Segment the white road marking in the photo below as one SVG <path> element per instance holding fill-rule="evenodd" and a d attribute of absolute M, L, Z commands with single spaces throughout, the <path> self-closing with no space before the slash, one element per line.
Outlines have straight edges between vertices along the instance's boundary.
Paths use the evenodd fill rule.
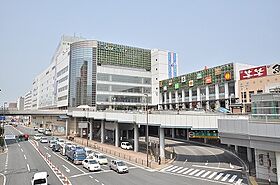
<path fill-rule="evenodd" d="M 207 178 L 211 179 L 218 173 L 216 172 L 214 172 Z"/>
<path fill-rule="evenodd" d="M 65 168 L 66 172 L 70 173 L 68 172 L 70 172 L 70 168 L 69 170 L 65 165 L 61 165 Z"/>
<path fill-rule="evenodd" d="M 90 176 L 88 177 L 92 178 L 94 177 Z"/>
<path fill-rule="evenodd" d="M 186 159 L 183 164 L 185 164 L 187 161 L 187 159 Z"/>
<path fill-rule="evenodd" d="M 234 184 L 237 185 L 241 185 L 241 181 L 242 183 L 243 179 L 238 179 L 238 181 Z"/>
<path fill-rule="evenodd" d="M 171 166 L 168 166 L 160 170 L 160 171 L 164 171 L 172 167 L 173 167 L 173 165 L 169 165 Z"/>
<path fill-rule="evenodd" d="M 243 170 L 233 169 L 226 168 L 214 167 L 207 166 L 197 165 L 191 165 L 194 167 L 208 168 L 211 169 L 223 170 L 227 171 L 225 170 L 237 171 L 241 171 Z"/>
<path fill-rule="evenodd" d="M 47 150 L 50 150 L 45 146 L 43 147 Z"/>
<path fill-rule="evenodd" d="M 208 171 L 201 176 L 202 177 L 204 178 L 211 173 L 211 171 Z"/>
<path fill-rule="evenodd" d="M 204 173 L 206 171 L 204 170 L 203 170 L 198 173 L 194 175 L 197 176 L 197 177 Z"/>
<path fill-rule="evenodd" d="M 189 175 L 193 175 L 199 171 L 201 171 L 197 169 L 195 170 L 190 173 L 189 174 Z"/>
<path fill-rule="evenodd" d="M 208 165 L 208 159 L 207 162 L 206 161 L 205 165 Z"/>
<path fill-rule="evenodd" d="M 222 176 L 224 173 L 220 173 L 213 179 L 215 180 L 219 180 Z"/>
<path fill-rule="evenodd" d="M 23 149 L 21 149 L 21 152 L 23 152 Z"/>
<path fill-rule="evenodd" d="M 195 169 L 190 169 L 188 170 L 182 174 L 187 174 Z"/>
<path fill-rule="evenodd" d="M 181 170 L 176 173 L 181 173 L 187 170 L 189 168 L 185 168 Z"/>
<path fill-rule="evenodd" d="M 112 172 L 112 170 L 104 170 L 96 172 L 91 172 L 80 174 L 74 175 L 69 177 L 72 178 L 88 175 L 95 174 L 110 172 Z"/>
<path fill-rule="evenodd" d="M 227 174 L 227 175 L 223 177 L 221 181 L 225 181 L 229 178 L 230 174 Z"/>
<path fill-rule="evenodd" d="M 234 181 L 237 177 L 237 175 L 233 175 L 231 179 L 229 181 L 230 183 L 234 182 Z"/>
<path fill-rule="evenodd" d="M 2 175 L 4 180 L 3 181 L 3 185 L 6 185 L 6 176 L 4 174 L 0 173 L 0 175 Z M 6 172 L 5 171 L 5 173 L 6 173 Z"/>
<path fill-rule="evenodd" d="M 173 173 L 178 171 L 182 169 L 184 167 L 180 167 L 172 171 Z"/>
<path fill-rule="evenodd" d="M 18 145 L 20 147 L 21 147 L 19 143 Z"/>
<path fill-rule="evenodd" d="M 96 182 L 99 182 L 99 180 L 95 179 Z"/>
<path fill-rule="evenodd" d="M 46 153 L 47 157 L 50 158 L 52 156 L 48 153 Z"/>
<path fill-rule="evenodd" d="M 177 168 L 179 166 L 173 166 L 173 167 L 166 170 L 164 171 L 168 172 L 173 170 Z"/>
<path fill-rule="evenodd" d="M 27 155 L 24 155 L 25 161 L 27 159 L 26 156 Z"/>
<path fill-rule="evenodd" d="M 27 165 L 27 168 L 30 173 L 30 168 L 28 163 Z"/>

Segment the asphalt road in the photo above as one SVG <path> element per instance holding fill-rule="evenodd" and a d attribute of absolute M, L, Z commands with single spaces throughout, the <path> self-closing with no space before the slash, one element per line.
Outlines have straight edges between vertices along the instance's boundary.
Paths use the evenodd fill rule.
<path fill-rule="evenodd" d="M 74 165 L 58 152 L 54 152 L 45 144 L 44 144 L 31 140 L 18 143 L 10 143 L 8 153 L 8 169 L 6 173 L 7 179 L 7 185 L 28 184 L 30 184 L 31 176 L 37 171 L 46 171 L 50 174 L 49 179 L 49 184 L 61 184 L 58 177 L 53 172 L 45 160 L 39 153 L 41 152 L 43 156 L 47 157 L 51 164 L 55 165 L 70 181 L 74 185 L 93 185 L 174 185 L 172 184 L 181 185 L 203 185 L 226 184 L 235 184 L 240 177 L 236 178 L 232 183 L 227 182 L 234 176 L 227 176 L 226 180 L 222 181 L 222 179 L 226 177 L 226 174 L 220 175 L 220 179 L 214 180 L 226 167 L 229 168 L 228 163 L 223 161 L 231 159 L 232 156 L 221 154 L 219 150 L 190 145 L 186 145 L 185 143 L 173 143 L 176 151 L 179 154 L 176 161 L 171 165 L 160 171 L 154 171 L 130 164 L 128 164 L 129 168 L 129 173 L 125 174 L 119 174 L 109 169 L 108 165 L 103 165 L 101 172 L 90 172 L 82 167 L 81 165 Z M 18 134 L 19 132 L 26 133 L 33 135 L 38 133 L 27 127 L 19 126 L 16 129 L 11 126 L 7 126 L 6 131 L 11 133 Z M 211 178 L 208 178 L 210 175 L 217 171 L 217 174 Z M 114 158 L 107 155 L 109 161 Z M 0 155 L 0 166 L 3 162 Z M 185 173 L 190 169 L 194 169 L 188 173 Z M 17 160 L 9 160 L 12 159 L 19 159 L 19 163 Z M 30 172 L 28 169 L 27 164 L 29 164 Z M 208 161 L 207 166 L 204 161 Z M 232 166 L 236 166 L 233 162 Z M 208 173 L 207 177 L 204 173 Z"/>

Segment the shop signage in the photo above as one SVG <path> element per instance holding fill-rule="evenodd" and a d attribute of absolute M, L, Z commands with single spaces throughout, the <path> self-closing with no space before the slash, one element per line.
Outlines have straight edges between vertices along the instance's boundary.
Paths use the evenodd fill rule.
<path fill-rule="evenodd" d="M 169 83 L 168 83 L 170 87 L 172 84 L 172 80 L 169 80 Z"/>
<path fill-rule="evenodd" d="M 164 86 L 163 85 L 162 81 L 160 81 L 159 84 L 160 87 Z"/>
<path fill-rule="evenodd" d="M 179 89 L 179 83 L 176 83 L 175 85 L 175 89 Z"/>
<path fill-rule="evenodd" d="M 211 76 L 207 76 L 206 78 L 205 76 L 205 83 L 208 84 L 212 83 L 212 79 Z"/>
<path fill-rule="evenodd" d="M 280 64 L 273 64 L 269 66 L 267 66 L 267 74 L 270 75 L 275 75 L 280 74 Z"/>
<path fill-rule="evenodd" d="M 164 86 L 163 89 L 163 91 L 167 91 L 167 86 Z"/>
<path fill-rule="evenodd" d="M 201 79 L 202 77 L 202 73 L 197 73 L 197 79 Z"/>
<path fill-rule="evenodd" d="M 230 72 L 226 72 L 224 76 L 226 78 L 224 79 L 228 81 L 229 80 L 231 80 L 231 73 Z"/>
<path fill-rule="evenodd" d="M 259 66 L 261 67 L 249 68 L 251 69 L 240 70 L 240 80 L 255 78 L 260 77 L 267 76 L 267 70 L 266 66 Z"/>
<path fill-rule="evenodd" d="M 190 80 L 189 83 L 189 87 L 192 87 L 194 85 L 193 80 Z"/>
<path fill-rule="evenodd" d="M 221 68 L 215 68 L 215 74 L 216 76 L 221 74 Z"/>
<path fill-rule="evenodd" d="M 186 82 L 186 76 L 182 76 L 181 79 L 182 84 L 183 83 Z"/>

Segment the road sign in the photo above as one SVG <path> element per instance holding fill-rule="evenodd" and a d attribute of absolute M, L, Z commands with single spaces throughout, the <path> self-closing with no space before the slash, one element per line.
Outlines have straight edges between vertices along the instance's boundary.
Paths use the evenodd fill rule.
<path fill-rule="evenodd" d="M 1 121 L 5 120 L 5 116 L 0 116 L 0 119 Z"/>

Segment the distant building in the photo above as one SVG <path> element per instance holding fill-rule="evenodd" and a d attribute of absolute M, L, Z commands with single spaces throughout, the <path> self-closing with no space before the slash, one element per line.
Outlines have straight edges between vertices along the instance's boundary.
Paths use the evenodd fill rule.
<path fill-rule="evenodd" d="M 24 110 L 31 110 L 32 106 L 32 91 L 28 91 L 24 96 Z"/>
<path fill-rule="evenodd" d="M 20 111 L 24 110 L 24 97 L 19 97 L 17 101 L 17 110 L 21 110 Z"/>
<path fill-rule="evenodd" d="M 12 102 L 8 104 L 8 109 L 11 110 L 17 110 L 17 104 L 18 103 Z"/>

